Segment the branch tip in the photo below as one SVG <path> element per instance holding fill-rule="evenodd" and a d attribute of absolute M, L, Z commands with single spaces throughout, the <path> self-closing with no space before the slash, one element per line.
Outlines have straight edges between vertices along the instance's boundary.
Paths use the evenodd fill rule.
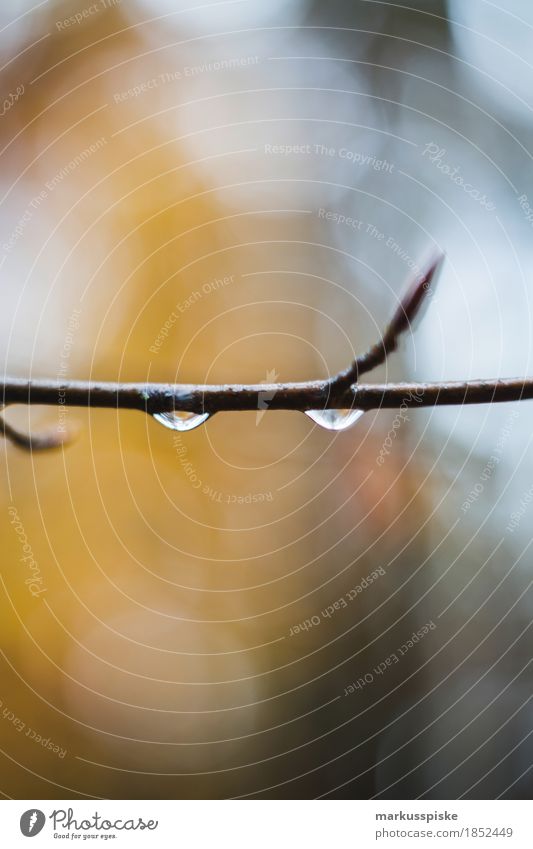
<path fill-rule="evenodd" d="M 73 434 L 66 432 L 61 432 L 56 429 L 51 429 L 38 433 L 27 433 L 20 431 L 10 424 L 6 422 L 4 418 L 0 415 L 0 435 L 16 446 L 28 452 L 51 450 L 57 449 L 71 442 L 73 438 Z"/>
<path fill-rule="evenodd" d="M 350 367 L 333 378 L 331 384 L 334 392 L 345 389 L 357 382 L 361 376 L 383 364 L 389 355 L 397 349 L 400 337 L 413 323 L 420 311 L 423 304 L 428 302 L 428 297 L 432 290 L 435 274 L 443 259 L 443 254 L 439 253 L 431 262 L 426 273 L 408 286 L 380 340 L 364 353 L 356 358 Z"/>

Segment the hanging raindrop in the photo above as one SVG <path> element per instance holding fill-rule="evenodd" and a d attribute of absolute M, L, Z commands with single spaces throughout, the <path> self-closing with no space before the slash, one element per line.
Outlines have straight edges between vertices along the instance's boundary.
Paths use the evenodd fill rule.
<path fill-rule="evenodd" d="M 305 414 L 313 420 L 318 425 L 328 430 L 339 431 L 347 429 L 354 425 L 364 412 L 363 410 L 355 409 L 346 409 L 342 410 L 334 409 L 327 409 L 323 410 L 311 410 L 305 411 Z"/>
<path fill-rule="evenodd" d="M 153 418 L 161 424 L 169 429 L 183 432 L 193 430 L 205 422 L 209 417 L 209 413 L 198 414 L 193 412 L 183 411 L 176 411 L 172 412 L 153 413 Z"/>

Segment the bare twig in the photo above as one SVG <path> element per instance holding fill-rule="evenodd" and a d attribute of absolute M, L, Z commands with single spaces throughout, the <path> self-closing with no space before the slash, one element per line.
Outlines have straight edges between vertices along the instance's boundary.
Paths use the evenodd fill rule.
<path fill-rule="evenodd" d="M 69 441 L 68 435 L 53 429 L 40 433 L 25 433 L 20 431 L 0 417 L 0 434 L 17 446 L 28 451 L 37 451 L 54 449 L 60 447 Z"/>
<path fill-rule="evenodd" d="M 272 395 L 269 405 L 269 410 L 288 410 L 347 409 L 352 407 L 363 410 L 398 408 L 404 404 L 409 407 L 423 407 L 517 401 L 533 398 L 533 379 L 514 378 L 506 379 L 434 383 L 356 384 L 335 395 L 331 393 L 329 381 L 292 383 L 204 385 L 190 384 L 96 383 L 76 381 L 62 383 L 57 381 L 9 379 L 4 382 L 3 389 L 6 404 L 57 405 L 59 391 L 66 406 L 130 409 L 150 414 L 177 410 L 201 413 L 209 413 L 250 410 L 257 411 L 259 399 L 267 393 Z"/>
<path fill-rule="evenodd" d="M 366 352 L 356 358 L 349 368 L 335 376 L 332 381 L 332 385 L 336 391 L 356 383 L 362 375 L 384 363 L 388 355 L 397 349 L 400 337 L 412 324 L 431 291 L 432 282 L 443 257 L 439 255 L 431 264 L 425 275 L 410 286 L 402 297 L 394 314 L 380 341 L 376 343 Z"/>
<path fill-rule="evenodd" d="M 427 295 L 441 258 L 432 263 L 424 278 L 412 285 L 402 299 L 380 341 L 364 354 L 356 358 L 349 368 L 328 380 L 282 383 L 203 385 L 191 384 L 116 383 L 40 380 L 5 378 L 1 389 L 0 404 L 65 405 L 73 407 L 110 408 L 136 410 L 149 414 L 178 411 L 214 414 L 218 412 L 260 409 L 260 400 L 269 395 L 269 410 L 286 410 L 355 409 L 366 410 L 385 408 L 422 407 L 519 401 L 533 398 L 533 379 L 522 378 L 430 383 L 362 384 L 357 382 L 359 376 L 384 362 L 389 354 L 397 348 L 400 336 L 410 327 Z M 35 436 L 22 434 L 0 419 L 1 433 L 18 445 L 31 450 L 56 447 L 64 441 L 56 432 Z"/>

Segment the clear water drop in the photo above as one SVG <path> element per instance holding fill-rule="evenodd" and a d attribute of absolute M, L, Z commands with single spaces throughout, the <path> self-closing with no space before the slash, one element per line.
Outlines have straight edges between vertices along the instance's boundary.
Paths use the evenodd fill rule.
<path fill-rule="evenodd" d="M 169 429 L 183 432 L 192 430 L 204 423 L 209 417 L 209 413 L 198 414 L 193 412 L 183 411 L 155 413 L 152 417 L 161 424 Z"/>
<path fill-rule="evenodd" d="M 364 414 L 364 410 L 354 409 L 327 409 L 323 410 L 311 410 L 305 411 L 305 414 L 313 420 L 318 425 L 328 430 L 339 431 L 347 429 L 354 425 L 360 417 Z"/>

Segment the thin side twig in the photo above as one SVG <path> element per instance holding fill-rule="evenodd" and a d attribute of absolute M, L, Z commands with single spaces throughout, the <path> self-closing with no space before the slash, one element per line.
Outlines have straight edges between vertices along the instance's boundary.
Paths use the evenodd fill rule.
<path fill-rule="evenodd" d="M 36 434 L 22 432 L 9 423 L 0 415 L 0 435 L 7 439 L 12 443 L 27 451 L 41 451 L 53 449 L 60 447 L 69 440 L 68 434 L 52 429 Z"/>
<path fill-rule="evenodd" d="M 420 280 L 416 280 L 406 291 L 400 300 L 400 302 L 380 340 L 367 351 L 356 358 L 349 368 L 335 376 L 331 382 L 334 391 L 338 391 L 357 382 L 362 375 L 376 368 L 384 363 L 389 355 L 397 349 L 401 337 L 413 323 L 420 311 L 422 306 L 432 292 L 432 284 L 437 270 L 443 258 L 440 254 L 430 265 L 427 272 Z"/>

